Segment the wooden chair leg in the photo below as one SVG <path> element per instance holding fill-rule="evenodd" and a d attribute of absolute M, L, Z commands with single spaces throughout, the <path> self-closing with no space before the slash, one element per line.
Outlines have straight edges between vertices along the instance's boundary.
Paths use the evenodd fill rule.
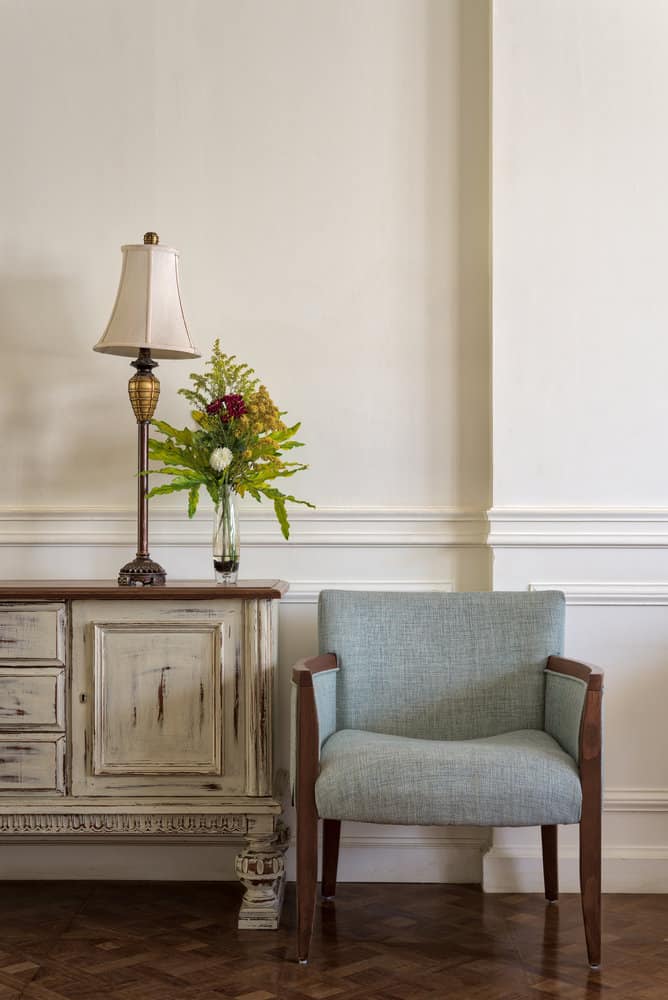
<path fill-rule="evenodd" d="M 325 819 L 323 823 L 323 860 L 322 883 L 322 898 L 330 899 L 335 896 L 336 887 L 341 824 L 341 820 Z"/>
<path fill-rule="evenodd" d="M 297 887 L 297 956 L 299 963 L 304 964 L 308 961 L 309 951 L 313 927 L 316 898 L 318 853 L 317 848 L 318 818 L 314 809 L 306 808 L 297 811 L 297 870 L 296 875 Z"/>
<path fill-rule="evenodd" d="M 589 808 L 583 799 L 583 808 L 580 826 L 580 879 L 582 908 L 589 966 L 597 968 L 601 963 L 601 818 L 600 807 L 595 800 Z"/>
<path fill-rule="evenodd" d="M 542 852 L 545 896 L 548 901 L 555 902 L 559 899 L 558 880 L 558 829 L 556 825 L 541 826 Z"/>

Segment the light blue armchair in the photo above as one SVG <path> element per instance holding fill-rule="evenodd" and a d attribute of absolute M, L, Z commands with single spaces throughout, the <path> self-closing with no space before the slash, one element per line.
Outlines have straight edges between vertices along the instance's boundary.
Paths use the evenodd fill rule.
<path fill-rule="evenodd" d="M 562 593 L 394 593 L 327 591 L 321 594 L 319 606 L 320 656 L 298 663 L 293 672 L 295 703 L 294 757 L 296 776 L 297 838 L 298 959 L 304 963 L 308 957 L 316 897 L 318 819 L 323 818 L 323 897 L 334 897 L 341 820 L 417 825 L 541 826 L 546 898 L 558 899 L 557 824 L 580 824 L 580 863 L 582 902 L 589 964 L 600 965 L 601 779 L 601 672 L 562 657 L 564 601 Z"/>

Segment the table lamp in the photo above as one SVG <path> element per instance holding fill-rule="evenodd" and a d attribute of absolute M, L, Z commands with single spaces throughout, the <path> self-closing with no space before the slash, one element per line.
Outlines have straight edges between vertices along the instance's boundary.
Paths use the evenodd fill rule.
<path fill-rule="evenodd" d="M 149 423 L 154 414 L 159 397 L 160 385 L 152 370 L 158 365 L 154 358 L 186 359 L 200 356 L 190 338 L 181 303 L 178 267 L 179 251 L 160 244 L 157 233 L 149 232 L 144 235 L 143 244 L 121 246 L 123 260 L 119 287 L 109 323 L 104 333 L 93 349 L 97 352 L 136 358 L 130 363 L 137 371 L 129 380 L 128 391 L 138 430 L 138 474 L 137 549 L 136 558 L 122 567 L 118 577 L 118 585 L 160 585 L 166 582 L 166 571 L 150 558 L 148 546 L 148 476 L 143 474 L 148 468 L 148 439 Z"/>

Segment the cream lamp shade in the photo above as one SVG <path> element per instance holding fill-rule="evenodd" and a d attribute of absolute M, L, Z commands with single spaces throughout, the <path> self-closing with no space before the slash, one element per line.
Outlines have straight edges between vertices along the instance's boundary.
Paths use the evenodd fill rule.
<path fill-rule="evenodd" d="M 157 243 L 155 233 L 146 235 L 155 238 L 155 242 L 122 246 L 123 261 L 119 287 L 110 320 L 104 333 L 93 349 L 98 352 L 135 358 L 141 349 L 148 350 L 154 359 L 200 357 L 191 340 L 185 319 L 180 295 L 178 261 L 179 251 Z"/>

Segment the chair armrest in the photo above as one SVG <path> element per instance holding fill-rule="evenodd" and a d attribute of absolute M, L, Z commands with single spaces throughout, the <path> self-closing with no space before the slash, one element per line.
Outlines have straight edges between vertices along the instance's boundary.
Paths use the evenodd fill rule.
<path fill-rule="evenodd" d="M 339 670 L 336 655 L 332 653 L 328 653 L 313 657 L 300 660 L 294 665 L 292 675 L 293 682 L 301 686 L 309 686 L 312 682 L 312 680 L 317 674 L 333 670 Z"/>
<path fill-rule="evenodd" d="M 604 673 L 600 668 L 577 661 L 554 655 L 548 658 L 547 669 L 552 672 L 575 678 L 584 681 L 590 690 L 602 690 Z"/>
<path fill-rule="evenodd" d="M 603 686 L 603 671 L 595 667 L 558 656 L 551 656 L 548 660 L 546 671 L 545 710 L 545 729 L 579 765 L 582 774 L 583 762 L 598 758 L 600 770 L 601 745 L 601 710 Z"/>
<path fill-rule="evenodd" d="M 339 671 L 335 654 L 324 654 L 319 656 L 299 661 L 293 668 L 292 677 L 291 722 L 291 786 L 293 802 L 303 782 L 302 794 L 307 794 L 306 789 L 313 789 L 317 777 L 321 747 L 325 741 L 336 729 L 336 675 Z"/>
<path fill-rule="evenodd" d="M 336 675 L 339 671 L 335 654 L 324 654 L 319 656 L 299 661 L 293 668 L 292 682 L 297 688 L 296 699 L 301 711 L 308 710 L 307 706 L 311 698 L 309 691 L 313 692 L 319 741 L 318 750 L 329 736 L 336 731 Z"/>

